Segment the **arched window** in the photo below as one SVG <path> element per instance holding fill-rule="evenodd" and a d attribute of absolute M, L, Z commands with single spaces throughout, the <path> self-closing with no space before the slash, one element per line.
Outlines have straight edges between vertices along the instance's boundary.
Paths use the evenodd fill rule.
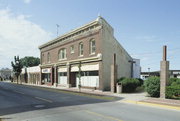
<path fill-rule="evenodd" d="M 95 39 L 91 39 L 89 44 L 90 46 L 90 54 L 95 54 L 96 48 Z"/>
<path fill-rule="evenodd" d="M 81 43 L 83 42 L 79 43 L 79 56 L 83 56 L 83 43 Z"/>
<path fill-rule="evenodd" d="M 47 58 L 47 62 L 50 62 L 50 53 L 48 51 Z"/>
<path fill-rule="evenodd" d="M 63 48 L 59 50 L 59 60 L 64 59 L 68 58 L 67 57 L 66 52 L 66 48 Z"/>

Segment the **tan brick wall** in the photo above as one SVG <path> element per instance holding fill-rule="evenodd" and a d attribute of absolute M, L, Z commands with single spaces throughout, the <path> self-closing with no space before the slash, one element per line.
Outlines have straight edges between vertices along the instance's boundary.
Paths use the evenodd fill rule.
<path fill-rule="evenodd" d="M 102 51 L 103 63 L 102 61 L 103 68 L 102 66 L 103 72 L 103 77 L 104 85 L 103 85 L 105 90 L 109 90 L 110 89 L 111 75 L 111 66 L 113 63 L 113 55 L 115 52 L 116 56 L 117 74 L 117 78 L 124 77 L 131 77 L 131 63 L 128 62 L 128 61 L 133 59 L 131 57 L 126 51 L 114 37 L 113 33 L 113 29 L 106 21 L 102 21 L 103 28 L 102 31 Z"/>

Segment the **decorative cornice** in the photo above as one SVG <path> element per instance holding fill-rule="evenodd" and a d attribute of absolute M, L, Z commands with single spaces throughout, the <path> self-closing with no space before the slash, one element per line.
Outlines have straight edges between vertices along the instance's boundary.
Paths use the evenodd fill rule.
<path fill-rule="evenodd" d="M 94 29 L 99 26 L 101 22 L 100 21 L 101 18 L 97 19 L 96 20 L 89 23 L 85 25 L 71 31 L 67 33 L 52 40 L 51 40 L 48 42 L 44 44 L 39 46 L 39 50 L 40 49 L 44 48 L 50 45 L 56 44 L 58 42 L 64 41 L 69 39 L 70 38 L 71 38 L 80 34 L 86 31 L 88 31 Z"/>

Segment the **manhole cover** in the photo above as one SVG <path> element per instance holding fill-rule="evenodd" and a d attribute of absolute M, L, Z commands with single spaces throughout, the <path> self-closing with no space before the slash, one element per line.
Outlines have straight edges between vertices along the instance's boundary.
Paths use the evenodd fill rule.
<path fill-rule="evenodd" d="M 42 108 L 46 106 L 44 105 L 36 105 L 33 107 L 38 108 Z"/>

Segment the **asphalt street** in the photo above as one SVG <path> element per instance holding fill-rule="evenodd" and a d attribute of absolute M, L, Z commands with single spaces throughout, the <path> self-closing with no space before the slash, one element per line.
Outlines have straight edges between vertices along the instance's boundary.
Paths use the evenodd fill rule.
<path fill-rule="evenodd" d="M 57 90 L 51 89 L 42 88 L 30 86 L 20 85 L 4 82 L 0 82 L 0 120 L 15 121 L 180 121 L 180 111 L 173 110 L 153 107 L 150 107 L 120 102 L 121 98 L 107 98 L 99 96 L 94 96 L 83 94 L 76 93 Z"/>

